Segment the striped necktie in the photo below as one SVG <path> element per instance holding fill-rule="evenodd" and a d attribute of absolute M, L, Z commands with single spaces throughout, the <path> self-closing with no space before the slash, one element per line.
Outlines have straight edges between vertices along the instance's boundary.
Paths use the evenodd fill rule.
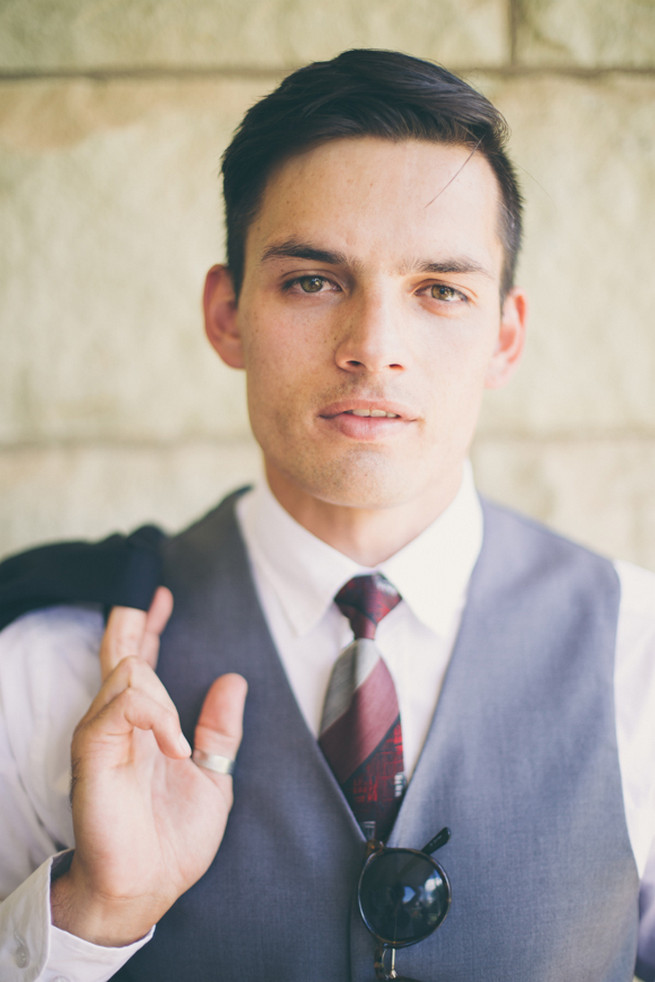
<path fill-rule="evenodd" d="M 368 839 L 386 840 L 396 818 L 406 783 L 404 771 L 401 724 L 396 690 L 388 669 L 374 641 L 377 625 L 401 600 L 399 594 L 381 573 L 352 578 L 336 595 L 335 601 L 344 615 L 349 619 L 355 638 L 339 656 L 332 671 L 324 706 L 319 743 L 362 830 Z"/>

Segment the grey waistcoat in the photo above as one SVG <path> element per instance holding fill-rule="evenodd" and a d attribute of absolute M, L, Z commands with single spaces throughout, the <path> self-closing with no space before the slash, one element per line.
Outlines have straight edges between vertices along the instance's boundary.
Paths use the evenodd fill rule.
<path fill-rule="evenodd" d="M 452 829 L 452 840 L 437 856 L 451 878 L 452 908 L 442 926 L 426 941 L 397 953 L 399 973 L 426 982 L 631 982 L 635 963 L 638 880 L 625 822 L 614 722 L 613 674 L 619 586 L 611 564 L 504 510 L 485 504 L 485 542 L 471 582 L 467 608 L 427 741 L 388 844 L 420 848 L 445 824 Z M 141 982 L 261 982 L 372 982 L 374 945 L 355 910 L 354 896 L 364 854 L 364 840 L 295 702 L 257 600 L 230 498 L 206 518 L 169 543 L 165 559 L 166 577 L 176 597 L 175 613 L 162 644 L 159 672 L 179 709 L 186 734 L 190 739 L 206 690 L 217 674 L 238 670 L 249 682 L 244 735 L 235 777 L 235 803 L 222 847 L 209 871 L 165 916 L 152 939 L 117 976 Z"/>

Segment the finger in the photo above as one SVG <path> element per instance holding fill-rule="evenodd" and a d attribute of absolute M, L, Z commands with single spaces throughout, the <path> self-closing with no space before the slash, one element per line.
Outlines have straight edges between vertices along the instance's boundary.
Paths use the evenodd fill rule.
<path fill-rule="evenodd" d="M 131 736 L 135 729 L 151 731 L 161 751 L 167 756 L 178 759 L 188 757 L 192 751 L 181 731 L 177 712 L 172 704 L 166 706 L 142 689 L 129 687 L 123 690 L 94 717 L 85 717 L 77 729 L 73 743 L 73 753 L 81 756 L 80 749 L 82 744 L 94 744 L 97 751 L 103 746 L 115 752 L 119 747 L 120 763 L 131 757 Z"/>
<path fill-rule="evenodd" d="M 156 590 L 147 615 L 145 628 L 140 655 L 153 670 L 156 668 L 158 658 L 160 639 L 172 613 L 174 604 L 173 595 L 168 588 L 161 586 Z"/>
<path fill-rule="evenodd" d="M 173 600 L 170 590 L 160 586 L 156 591 L 148 612 L 126 607 L 115 607 L 111 611 L 101 645 L 100 654 L 101 677 L 104 681 L 122 659 L 129 657 L 139 657 L 145 660 L 153 669 L 156 665 L 160 636 L 172 612 Z"/>
<path fill-rule="evenodd" d="M 104 708 L 128 688 L 134 688 L 144 693 L 151 699 L 157 702 L 167 711 L 177 713 L 176 708 L 167 690 L 161 680 L 150 667 L 139 656 L 130 656 L 121 660 L 104 682 L 84 717 L 84 721 L 92 719 L 102 712 Z"/>
<path fill-rule="evenodd" d="M 194 745 L 196 749 L 211 754 L 218 754 L 231 760 L 235 760 L 241 741 L 242 735 L 244 707 L 247 691 L 247 682 L 239 674 L 227 674 L 215 680 L 208 692 L 203 705 L 195 732 Z M 232 778 L 227 774 L 220 774 L 203 767 L 204 773 L 218 785 L 231 801 Z"/>

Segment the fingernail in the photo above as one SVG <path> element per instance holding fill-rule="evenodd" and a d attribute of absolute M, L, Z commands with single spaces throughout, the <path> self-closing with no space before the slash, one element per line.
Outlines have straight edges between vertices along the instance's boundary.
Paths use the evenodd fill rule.
<path fill-rule="evenodd" d="M 180 748 L 186 756 L 191 756 L 192 751 L 189 743 L 182 732 L 179 737 L 179 744 Z"/>

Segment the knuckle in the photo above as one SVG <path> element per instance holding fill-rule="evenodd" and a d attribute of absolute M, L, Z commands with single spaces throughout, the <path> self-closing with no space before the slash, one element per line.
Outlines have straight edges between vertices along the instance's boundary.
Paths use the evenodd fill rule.
<path fill-rule="evenodd" d="M 139 704 L 140 700 L 139 694 L 134 686 L 128 686 L 118 695 L 117 700 L 127 712 L 131 708 Z"/>
<path fill-rule="evenodd" d="M 124 685 L 128 688 L 138 684 L 143 673 L 144 663 L 137 655 L 129 654 L 122 658 L 118 664 L 117 668 L 119 673 L 119 677 Z"/>
<path fill-rule="evenodd" d="M 138 654 L 141 643 L 141 636 L 136 632 L 120 632 L 113 640 L 113 646 L 116 656 L 122 660 Z"/>

